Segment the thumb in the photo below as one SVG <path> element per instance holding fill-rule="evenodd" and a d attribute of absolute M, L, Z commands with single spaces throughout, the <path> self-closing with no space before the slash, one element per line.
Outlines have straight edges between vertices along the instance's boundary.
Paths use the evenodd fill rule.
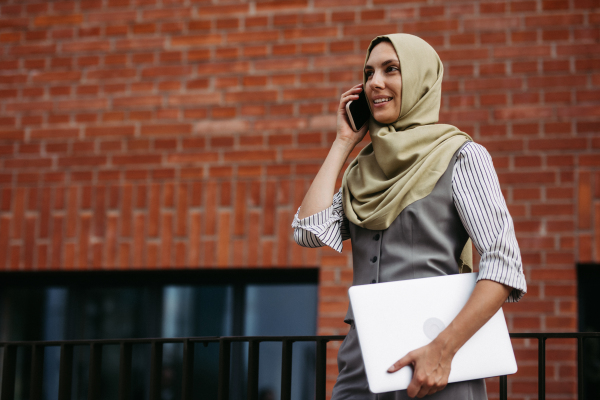
<path fill-rule="evenodd" d="M 406 366 L 413 364 L 414 360 L 411 353 L 409 353 L 403 357 L 392 365 L 387 371 L 387 372 L 392 373 L 397 371 Z"/>

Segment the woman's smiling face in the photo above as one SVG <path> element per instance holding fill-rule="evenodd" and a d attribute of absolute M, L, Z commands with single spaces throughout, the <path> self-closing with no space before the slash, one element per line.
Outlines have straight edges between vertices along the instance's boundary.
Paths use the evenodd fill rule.
<path fill-rule="evenodd" d="M 367 80 L 364 88 L 366 97 L 370 103 L 373 116 L 375 120 L 382 124 L 390 124 L 396 121 L 400 115 L 401 107 L 401 97 L 402 83 L 399 60 L 396 52 L 392 44 L 386 41 L 382 41 L 372 49 L 366 64 L 364 72 Z"/>

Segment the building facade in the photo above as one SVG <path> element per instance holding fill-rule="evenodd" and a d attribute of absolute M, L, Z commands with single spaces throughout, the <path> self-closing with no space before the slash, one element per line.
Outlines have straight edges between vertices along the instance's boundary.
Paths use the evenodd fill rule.
<path fill-rule="evenodd" d="M 293 242 L 291 220 L 336 135 L 336 111 L 341 93 L 360 81 L 367 44 L 375 35 L 398 32 L 413 33 L 425 39 L 437 50 L 445 66 L 440 122 L 457 125 L 490 151 L 514 222 L 529 290 L 521 302 L 504 306 L 510 331 L 574 331 L 579 330 L 577 265 L 600 263 L 600 3 L 596 0 L 445 1 L 349 0 L 143 0 L 5 1 L 0 6 L 0 98 L 0 271 L 135 271 L 142 278 L 146 270 L 318 269 L 317 334 L 344 334 L 347 290 L 352 280 L 351 247 L 347 241 L 341 254 L 328 248 L 302 249 Z M 547 398 L 568 398 L 576 393 L 575 341 L 548 341 Z M 520 371 L 508 380 L 510 399 L 537 398 L 537 343 L 524 339 L 514 343 Z M 335 381 L 337 343 L 330 343 L 328 357 L 328 392 Z M 487 383 L 491 398 L 497 395 L 497 380 Z"/>

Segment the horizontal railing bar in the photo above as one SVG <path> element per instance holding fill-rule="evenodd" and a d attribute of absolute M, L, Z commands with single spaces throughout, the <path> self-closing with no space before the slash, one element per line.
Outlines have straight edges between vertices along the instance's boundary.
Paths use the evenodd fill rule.
<path fill-rule="evenodd" d="M 337 335 L 335 336 L 234 336 L 212 337 L 166 338 L 121 339 L 74 340 L 54 341 L 26 341 L 0 342 L 0 348 L 7 345 L 28 346 L 36 345 L 47 346 L 59 346 L 66 343 L 75 346 L 88 346 L 92 344 L 112 344 L 116 345 L 121 343 L 136 344 L 169 343 L 184 343 L 186 340 L 192 342 L 209 342 L 218 343 L 221 339 L 225 339 L 231 342 L 245 342 L 250 340 L 264 342 L 272 341 L 273 342 L 281 342 L 285 340 L 293 340 L 293 342 L 326 340 L 335 341 L 344 339 L 346 335 Z"/>
<path fill-rule="evenodd" d="M 600 332 L 570 332 L 559 333 L 549 332 L 547 333 L 510 333 L 510 338 L 533 338 L 537 339 L 542 338 L 573 338 L 571 339 L 594 337 L 600 337 Z"/>
<path fill-rule="evenodd" d="M 224 339 L 230 342 L 247 342 L 251 341 L 268 342 L 282 342 L 286 340 L 290 340 L 294 342 L 314 342 L 322 340 L 335 341 L 343 340 L 346 335 L 334 335 L 330 336 L 223 336 L 167 338 L 151 338 L 129 339 L 120 338 L 114 339 L 79 340 L 47 341 L 18 341 L 0 342 L 0 347 L 11 346 L 60 346 L 64 344 L 68 344 L 74 346 L 88 346 L 92 344 L 109 345 L 120 345 L 121 343 L 132 344 L 173 343 L 183 343 L 186 341 L 197 343 L 216 343 Z M 557 333 L 549 332 L 547 333 L 510 333 L 510 337 L 514 339 L 519 338 L 544 339 L 563 338 L 570 338 L 574 339 L 583 338 L 591 338 L 600 337 L 600 332 L 571 332 Z"/>
<path fill-rule="evenodd" d="M 65 343 L 75 346 L 87 346 L 94 344 L 110 345 L 112 344 L 117 345 L 122 343 L 131 344 L 151 344 L 155 342 L 162 343 L 182 343 L 186 340 L 197 342 L 213 342 L 218 343 L 221 337 L 210 337 L 204 338 L 200 337 L 186 338 L 154 338 L 132 339 L 122 338 L 114 339 L 74 340 L 67 340 L 59 341 L 55 340 L 51 341 L 24 341 L 4 342 L 0 342 L 0 347 L 7 345 L 32 346 L 30 345 L 53 346 L 59 346 Z"/>
<path fill-rule="evenodd" d="M 293 342 L 312 341 L 317 341 L 324 340 L 331 341 L 344 340 L 345 335 L 337 335 L 335 336 L 241 336 L 221 337 L 220 339 L 226 340 L 230 342 L 247 342 L 251 341 L 268 342 L 270 341 L 275 342 L 282 342 L 285 340 L 292 340 Z M 199 340 L 189 339 L 192 341 L 203 341 Z"/>
<path fill-rule="evenodd" d="M 108 339 L 86 340 L 74 340 L 52 341 L 24 341 L 4 342 L 0 342 L 0 347 L 7 345 L 29 346 L 33 345 L 50 346 L 59 346 L 66 343 L 75 346 L 88 346 L 92 344 L 111 345 L 118 345 L 122 343 L 133 344 L 151 344 L 155 342 L 162 343 L 183 343 L 186 338 L 155 338 L 133 339 L 119 338 L 121 339 Z M 205 341 L 218 343 L 220 338 L 213 338 L 209 339 L 196 340 L 203 343 Z"/>

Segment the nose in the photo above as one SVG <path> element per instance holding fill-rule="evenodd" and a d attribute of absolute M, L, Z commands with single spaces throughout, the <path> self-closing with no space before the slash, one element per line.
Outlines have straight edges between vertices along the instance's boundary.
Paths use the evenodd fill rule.
<path fill-rule="evenodd" d="M 374 71 L 373 74 L 371 81 L 373 88 L 377 88 L 380 89 L 384 88 L 384 81 L 382 75 L 379 71 Z"/>

